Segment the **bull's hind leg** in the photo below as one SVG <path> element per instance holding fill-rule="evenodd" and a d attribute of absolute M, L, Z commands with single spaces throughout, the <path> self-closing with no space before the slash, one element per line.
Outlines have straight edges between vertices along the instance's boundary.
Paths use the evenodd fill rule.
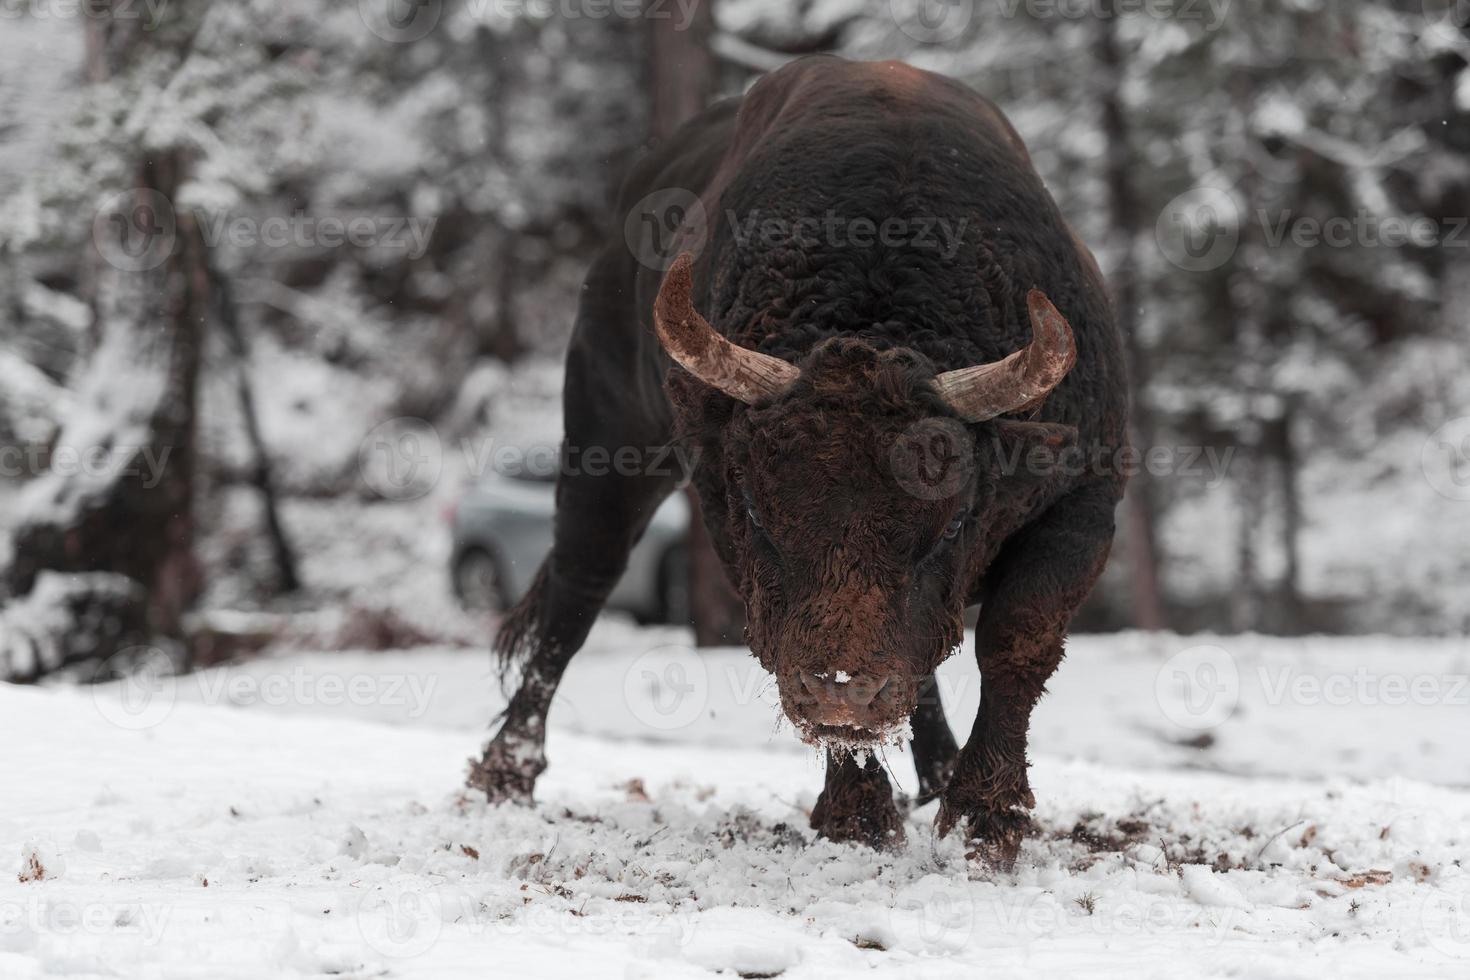
<path fill-rule="evenodd" d="M 877 759 L 870 754 L 862 764 L 849 754 L 828 749 L 825 785 L 811 814 L 811 826 L 822 836 L 833 841 L 860 843 L 874 848 L 891 849 L 903 846 L 906 836 L 887 776 Z"/>
<path fill-rule="evenodd" d="M 588 279 L 568 356 L 564 403 L 566 434 L 556 492 L 554 544 L 526 594 L 504 620 L 494 643 L 504 671 L 521 664 L 520 684 L 505 711 L 502 726 L 469 770 L 468 785 L 483 790 L 492 802 L 530 802 L 536 780 L 547 764 L 544 750 L 546 718 L 560 680 L 627 565 L 628 556 L 661 502 L 684 476 L 674 455 L 656 450 L 669 441 L 667 420 L 650 418 L 662 393 L 639 391 L 638 346 L 629 335 L 639 329 L 622 308 L 617 255 L 596 263 Z"/>
<path fill-rule="evenodd" d="M 912 734 L 911 745 L 919 786 L 915 804 L 921 806 L 939 797 L 949 780 L 958 750 L 941 702 L 936 678 L 931 674 L 921 687 L 918 702 L 910 720 Z"/>
<path fill-rule="evenodd" d="M 1114 497 L 1111 486 L 1097 485 L 1078 489 L 1052 506 L 1040 520 L 1008 543 L 988 573 L 975 637 L 982 680 L 980 708 L 969 739 L 956 760 L 954 772 L 944 792 L 937 824 L 941 836 L 960 823 L 965 826 L 971 855 L 995 869 L 1010 870 L 1030 823 L 1027 811 L 1035 804 L 1028 780 L 1027 741 L 1030 716 L 1048 680 L 1062 659 L 1064 635 L 1073 615 L 1088 594 L 1104 564 L 1112 538 Z"/>
<path fill-rule="evenodd" d="M 606 599 L 625 569 L 629 553 L 674 481 L 643 477 L 563 475 L 558 484 L 554 546 L 523 600 L 506 616 L 494 643 L 505 667 L 523 662 L 519 686 L 506 709 L 501 729 L 485 748 L 482 759 L 472 764 L 468 784 L 485 791 L 491 801 L 530 802 L 536 779 L 547 765 L 544 750 L 546 716 L 564 671 L 583 643 Z"/>

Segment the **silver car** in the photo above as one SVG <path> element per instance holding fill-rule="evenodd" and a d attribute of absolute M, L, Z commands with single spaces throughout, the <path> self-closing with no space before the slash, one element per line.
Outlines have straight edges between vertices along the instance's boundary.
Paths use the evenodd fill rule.
<path fill-rule="evenodd" d="M 455 594 L 468 607 L 502 610 L 522 596 L 551 547 L 553 538 L 554 476 L 522 471 L 493 473 L 472 484 L 452 511 L 451 577 Z M 688 534 L 690 514 L 685 495 L 674 492 L 656 512 L 646 533 L 630 555 L 627 569 L 607 602 L 609 607 L 630 612 L 639 622 L 687 624 L 690 618 Z"/>

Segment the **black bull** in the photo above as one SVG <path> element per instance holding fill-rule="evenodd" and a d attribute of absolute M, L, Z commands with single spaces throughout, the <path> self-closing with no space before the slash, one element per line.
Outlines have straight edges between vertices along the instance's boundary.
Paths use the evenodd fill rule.
<path fill-rule="evenodd" d="M 588 273 L 568 354 L 563 408 L 569 449 L 683 445 L 715 548 L 748 605 L 751 649 L 777 678 L 785 711 L 805 738 L 828 745 L 828 772 L 812 825 L 828 837 L 893 845 L 904 835 L 884 770 L 851 748 L 890 739 L 909 720 L 922 796 L 940 798 L 939 831 L 964 823 L 977 856 L 1004 868 L 1013 861 L 1028 823 L 1027 734 L 1031 711 L 1062 657 L 1066 628 L 1105 564 L 1123 480 L 1115 469 L 1036 466 L 1062 449 L 1084 447 L 1103 457 L 1125 446 L 1126 388 L 1119 336 L 1097 265 L 1064 222 L 1015 132 L 994 105 L 954 81 L 896 63 L 867 64 L 822 57 L 803 59 L 760 80 L 746 96 L 713 105 L 638 162 L 621 191 L 617 228 Z M 545 717 L 554 692 L 654 510 L 682 476 L 667 467 L 626 467 L 600 476 L 566 467 L 557 482 L 555 544 L 528 593 L 507 617 L 495 642 L 505 665 L 522 664 L 520 685 L 469 781 L 496 801 L 529 801 L 544 760 Z M 956 749 L 932 674 L 961 640 L 964 609 L 979 604 L 975 649 L 983 681 L 980 709 L 965 747 Z M 692 266 L 655 235 L 678 227 L 678 248 L 698 256 Z"/>

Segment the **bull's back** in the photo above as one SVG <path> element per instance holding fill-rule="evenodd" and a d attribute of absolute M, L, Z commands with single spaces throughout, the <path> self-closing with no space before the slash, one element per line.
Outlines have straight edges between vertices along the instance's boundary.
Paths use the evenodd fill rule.
<path fill-rule="evenodd" d="M 684 242 L 697 253 L 698 305 L 717 327 L 742 344 L 795 361 L 832 335 L 855 336 L 880 346 L 912 346 L 944 370 L 999 359 L 1031 340 L 1024 295 L 1032 287 L 1043 289 L 1070 320 L 1079 343 L 1078 365 L 1049 402 L 1045 416 L 1079 423 L 1107 441 L 1119 433 L 1123 411 L 1121 347 L 1101 276 L 1044 187 L 1019 136 L 993 104 L 959 82 L 895 62 L 863 63 L 821 55 L 797 61 L 764 77 L 742 98 L 727 100 L 701 113 L 641 162 L 622 189 L 620 215 L 669 201 L 699 199 L 703 234 Z M 648 318 L 662 272 L 646 263 L 635 268 L 632 295 L 650 358 L 657 358 Z M 886 220 L 904 229 L 897 242 L 857 237 L 854 229 L 880 227 Z M 792 233 L 816 228 L 817 238 Z"/>

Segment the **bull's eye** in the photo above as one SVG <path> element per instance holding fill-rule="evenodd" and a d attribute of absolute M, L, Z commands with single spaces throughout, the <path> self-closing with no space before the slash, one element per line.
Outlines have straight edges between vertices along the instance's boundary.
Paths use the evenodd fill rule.
<path fill-rule="evenodd" d="M 747 502 L 746 510 L 748 517 L 755 528 L 764 530 L 764 526 L 759 518 L 753 505 Z"/>
<path fill-rule="evenodd" d="M 963 528 L 965 520 L 963 515 L 953 518 L 946 527 L 943 532 L 943 538 L 946 540 L 952 540 L 956 538 Z"/>

